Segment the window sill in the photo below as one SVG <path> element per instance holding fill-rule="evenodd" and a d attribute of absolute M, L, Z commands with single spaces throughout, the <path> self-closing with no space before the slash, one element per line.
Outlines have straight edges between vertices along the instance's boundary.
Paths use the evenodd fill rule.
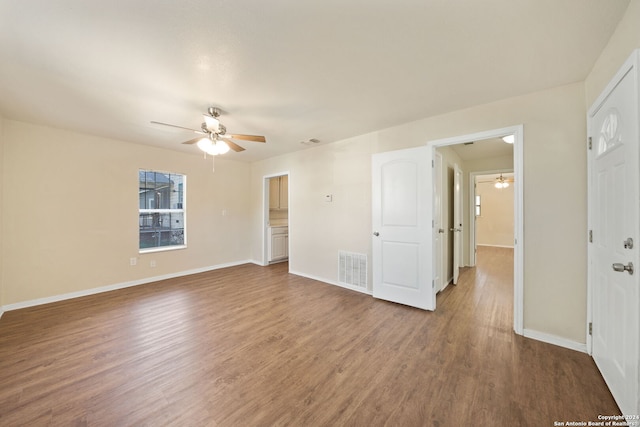
<path fill-rule="evenodd" d="M 188 247 L 185 245 L 177 245 L 175 246 L 168 246 L 151 248 L 139 249 L 139 254 L 151 253 L 169 251 L 185 249 Z"/>

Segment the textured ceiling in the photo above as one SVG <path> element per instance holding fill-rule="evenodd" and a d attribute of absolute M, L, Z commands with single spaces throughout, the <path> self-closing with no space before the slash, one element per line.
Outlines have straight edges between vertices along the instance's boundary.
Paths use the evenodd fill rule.
<path fill-rule="evenodd" d="M 628 0 L 340 0 L 309 1 L 289 0 L 259 1 L 233 0 L 121 0 L 105 1 L 69 0 L 0 0 L 0 112 L 4 117 L 133 142 L 198 153 L 197 147 L 179 144 L 194 136 L 188 131 L 152 125 L 154 120 L 198 129 L 207 106 L 219 106 L 224 113 L 221 119 L 231 133 L 265 134 L 268 144 L 243 142 L 246 152 L 225 154 L 231 159 L 251 161 L 309 147 L 299 143 L 314 138 L 326 143 L 474 105 L 584 80 L 628 5 Z"/>

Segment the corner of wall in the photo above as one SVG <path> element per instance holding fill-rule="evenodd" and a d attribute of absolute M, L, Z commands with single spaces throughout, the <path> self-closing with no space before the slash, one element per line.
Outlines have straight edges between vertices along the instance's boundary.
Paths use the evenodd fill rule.
<path fill-rule="evenodd" d="M 4 245 L 3 241 L 4 229 L 3 212 L 4 190 L 3 192 L 4 184 L 4 172 L 6 169 L 4 166 L 4 145 L 5 141 L 4 126 L 4 119 L 0 114 L 0 317 L 2 316 L 3 312 L 2 308 L 5 302 L 4 279 L 3 269 L 4 261 Z"/>
<path fill-rule="evenodd" d="M 640 47 L 640 32 L 636 31 L 640 23 L 640 0 L 631 0 L 626 11 L 604 49 L 600 54 L 585 81 L 585 100 L 587 111 L 597 98 L 602 90 L 606 87 L 610 79 L 614 76 L 618 69 L 631 54 L 633 50 Z"/>

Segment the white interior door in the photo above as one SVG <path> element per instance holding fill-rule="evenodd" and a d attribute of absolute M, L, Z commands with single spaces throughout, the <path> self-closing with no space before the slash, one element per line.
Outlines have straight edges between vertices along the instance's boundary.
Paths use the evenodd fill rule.
<path fill-rule="evenodd" d="M 640 237 L 639 232 L 639 194 L 638 103 L 637 59 L 628 62 L 590 110 L 588 117 L 589 135 L 592 140 L 592 148 L 589 153 L 590 168 L 589 211 L 592 240 L 589 250 L 590 257 L 589 270 L 592 327 L 592 355 L 622 412 L 628 415 L 640 414 L 638 387 L 639 345 L 639 281 L 640 271 L 631 270 L 632 265 L 636 270 L 640 267 L 639 256 Z"/>
<path fill-rule="evenodd" d="M 462 172 L 459 166 L 455 163 L 454 168 L 453 203 L 453 226 L 451 229 L 453 232 L 453 283 L 457 284 L 459 276 L 459 271 L 462 261 L 462 178 Z"/>
<path fill-rule="evenodd" d="M 373 233 L 372 242 L 373 296 L 379 298 L 427 310 L 435 310 L 435 294 L 432 264 L 432 177 L 431 148 L 427 146 L 372 155 L 372 217 Z"/>
<path fill-rule="evenodd" d="M 442 155 L 436 151 L 434 161 L 435 161 L 433 178 L 433 215 L 434 225 L 433 229 L 434 245 L 434 279 L 436 291 L 441 291 L 447 284 L 444 278 L 444 273 L 446 269 L 444 265 L 444 231 L 442 220 L 442 194 L 443 190 L 442 163 Z"/>

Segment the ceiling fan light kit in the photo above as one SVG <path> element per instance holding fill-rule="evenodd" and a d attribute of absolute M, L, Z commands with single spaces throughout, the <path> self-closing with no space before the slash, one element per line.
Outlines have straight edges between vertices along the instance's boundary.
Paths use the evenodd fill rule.
<path fill-rule="evenodd" d="M 245 149 L 230 139 L 236 139 L 255 142 L 266 143 L 265 136 L 237 134 L 226 134 L 227 128 L 219 121 L 220 111 L 217 107 L 208 107 L 207 113 L 203 114 L 204 121 L 201 125 L 201 129 L 199 130 L 167 123 L 151 121 L 152 124 L 156 124 L 188 130 L 204 136 L 199 137 L 183 142 L 183 144 L 196 144 L 198 148 L 207 154 L 214 156 L 227 153 L 230 149 L 236 152 L 244 151 Z"/>
<path fill-rule="evenodd" d="M 501 173 L 500 176 L 497 178 L 496 179 L 497 181 L 494 186 L 498 189 L 503 189 L 508 187 L 509 185 L 509 184 L 504 178 Z"/>
<path fill-rule="evenodd" d="M 197 143 L 197 147 L 207 154 L 214 156 L 227 153 L 230 149 L 228 145 L 221 139 L 213 140 L 209 137 L 205 137 L 200 139 Z"/>

